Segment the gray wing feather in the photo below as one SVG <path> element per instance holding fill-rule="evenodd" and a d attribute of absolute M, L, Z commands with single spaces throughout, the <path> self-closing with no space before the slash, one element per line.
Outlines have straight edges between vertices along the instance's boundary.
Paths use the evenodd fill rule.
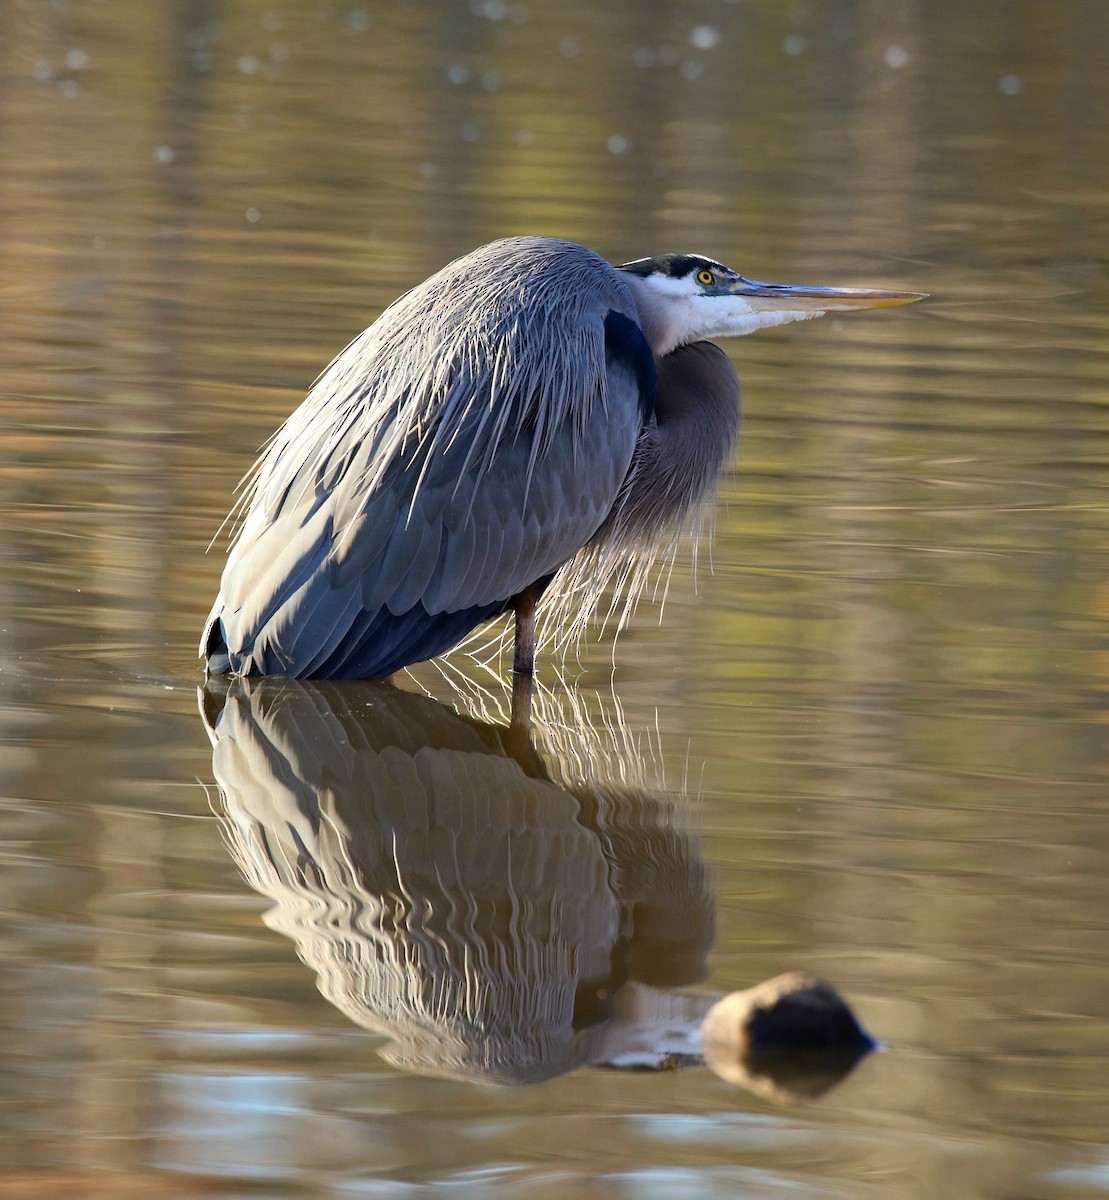
<path fill-rule="evenodd" d="M 605 396 L 604 404 L 594 404 L 584 424 L 566 418 L 549 436 L 547 452 L 536 458 L 533 439 L 525 434 L 504 441 L 490 453 L 475 453 L 483 412 L 469 414 L 449 445 L 428 462 L 419 457 L 387 476 L 380 491 L 367 497 L 366 510 L 335 543 L 330 569 L 335 586 L 355 576 L 362 580 L 362 600 L 368 611 L 384 606 L 399 614 L 421 599 L 430 612 L 449 612 L 509 598 L 577 553 L 609 513 L 625 477 L 641 424 L 638 393 L 629 379 L 606 377 L 603 368 L 587 386 Z M 356 511 L 354 497 L 371 475 L 375 446 L 360 447 L 335 488 L 331 502 L 337 512 Z M 591 329 L 603 363 L 603 319 L 597 316 Z M 371 512 L 380 515 L 371 533 L 367 526 Z"/>
<path fill-rule="evenodd" d="M 463 259 L 406 296 L 337 358 L 261 459 L 251 483 L 250 510 L 230 558 L 221 589 L 228 647 L 261 668 L 263 646 L 304 673 L 305 662 L 322 662 L 366 612 L 405 613 L 420 601 L 429 613 L 453 613 L 504 601 L 561 566 L 586 544 L 611 511 L 627 474 L 642 422 L 637 386 L 627 371 L 606 372 L 604 317 L 611 308 L 634 315 L 634 304 L 618 272 L 585 249 L 542 239 L 518 239 L 484 248 L 495 257 L 482 265 L 488 294 L 472 295 Z"/>
<path fill-rule="evenodd" d="M 401 565 L 402 575 L 395 581 L 383 572 L 376 589 L 368 589 L 370 597 L 367 607 L 372 607 L 374 592 L 381 596 L 391 612 L 398 614 L 406 612 L 422 599 L 437 569 L 441 558 L 445 532 L 443 522 L 435 516 L 424 514 L 417 505 L 406 522 L 399 516 L 389 548 L 390 555 L 396 546 L 403 546 L 402 552 L 393 556 L 393 563 Z"/>
<path fill-rule="evenodd" d="M 465 520 L 465 512 L 456 512 L 450 522 L 451 535 L 446 538 L 441 568 L 429 582 L 425 598 L 425 606 L 432 612 L 446 611 L 448 602 L 457 594 L 457 581 L 468 578 L 475 565 L 475 560 L 480 560 L 479 570 L 484 563 L 488 547 L 487 539 L 479 539 L 475 521 Z"/>
<path fill-rule="evenodd" d="M 352 584 L 338 591 L 316 587 L 311 589 L 309 601 L 297 615 L 297 623 L 290 628 L 288 637 L 281 642 L 291 662 L 304 664 L 301 673 L 312 674 L 342 642 L 363 610 L 357 586 Z"/>
<path fill-rule="evenodd" d="M 238 651 L 250 636 L 284 608 L 295 607 L 295 597 L 313 578 L 328 553 L 332 540 L 331 515 L 318 505 L 307 509 L 283 513 L 279 520 L 256 531 L 246 526 L 226 569 L 221 586 L 224 603 L 223 618 L 231 650 Z"/>
<path fill-rule="evenodd" d="M 250 630 L 268 626 L 267 639 L 282 660 L 320 663 L 339 643 L 360 612 L 384 609 L 401 614 L 421 600 L 429 612 L 453 612 L 510 598 L 536 580 L 556 570 L 587 542 L 612 509 L 628 468 L 639 431 L 638 395 L 614 380 L 608 413 L 598 412 L 588 428 L 591 444 L 568 471 L 561 441 L 575 438 L 571 430 L 555 440 L 551 453 L 534 469 L 527 500 L 521 509 L 518 494 L 522 490 L 528 455 L 526 443 L 506 450 L 480 477 L 464 480 L 459 492 L 471 491 L 465 503 L 441 486 L 421 489 L 408 509 L 403 491 L 381 507 L 394 513 L 383 537 L 380 524 L 367 531 L 380 552 L 367 561 L 366 544 L 353 531 L 330 545 L 330 518 L 320 509 L 310 512 L 302 528 L 292 510 L 254 542 L 225 582 L 225 621 L 234 627 L 229 642 L 236 651 L 247 646 Z M 255 569 L 262 588 L 249 590 L 247 602 L 235 611 L 234 597 Z"/>
<path fill-rule="evenodd" d="M 526 520 L 513 511 L 501 525 L 501 543 L 497 560 L 497 571 L 506 578 L 515 579 L 524 574 L 530 574 L 530 555 L 525 552 L 524 544 Z M 532 583 L 537 576 L 531 575 Z"/>
<path fill-rule="evenodd" d="M 341 587 L 351 579 L 360 577 L 379 557 L 384 550 L 393 531 L 398 507 L 398 500 L 386 490 L 367 498 L 363 510 L 352 517 L 344 515 L 336 516 L 337 545 L 346 548 L 342 558 L 332 555 L 330 565 L 332 587 Z"/>

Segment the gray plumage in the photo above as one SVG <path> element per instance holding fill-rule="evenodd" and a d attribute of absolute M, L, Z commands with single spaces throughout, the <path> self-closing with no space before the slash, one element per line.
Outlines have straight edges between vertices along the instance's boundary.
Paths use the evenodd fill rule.
<path fill-rule="evenodd" d="M 702 337 L 734 334 L 823 312 L 800 310 L 815 291 L 757 284 L 706 258 L 680 254 L 613 267 L 592 251 L 570 242 L 528 236 L 497 241 L 455 261 L 395 302 L 336 358 L 267 447 L 247 479 L 236 517 L 241 521 L 200 646 L 210 672 L 375 678 L 451 648 L 480 623 L 516 607 L 518 621 L 531 622 L 534 599 L 548 588 L 559 616 L 580 625 L 611 578 L 637 585 L 636 566 L 672 542 L 675 530 L 701 510 L 731 453 L 739 423 L 738 385 L 726 357 Z M 531 670 L 530 649 L 516 665 Z M 782 310 L 784 292 L 797 310 Z"/>

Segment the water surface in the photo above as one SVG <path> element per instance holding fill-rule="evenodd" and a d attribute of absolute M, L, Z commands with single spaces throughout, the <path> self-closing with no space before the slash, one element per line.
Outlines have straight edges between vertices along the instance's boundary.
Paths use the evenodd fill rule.
<path fill-rule="evenodd" d="M 1014 5 L 746 0 L 732 4 L 189 3 L 135 6 L 8 3 L 0 49 L 0 705 L 1 1183 L 10 1195 L 308 1195 L 765 1196 L 790 1186 L 811 1194 L 1089 1197 L 1109 1191 L 1106 635 L 1109 293 L 1108 9 L 1092 0 Z M 195 641 L 218 580 L 222 544 L 204 554 L 255 451 L 335 353 L 401 291 L 484 239 L 524 231 L 574 237 L 618 261 L 674 248 L 705 251 L 757 278 L 912 288 L 934 294 L 925 306 L 775 330 L 728 346 L 745 385 L 740 460 L 722 490 L 712 553 L 679 560 L 663 616 L 646 602 L 617 644 L 600 632 L 565 664 L 543 664 L 543 715 L 529 768 L 499 752 L 504 682 L 461 657 L 415 671 L 404 687 L 436 696 L 450 754 L 485 754 L 558 798 L 522 807 L 484 858 L 469 766 L 457 766 L 454 852 L 472 855 L 437 903 L 482 895 L 507 845 L 540 866 L 547 896 L 512 883 L 550 923 L 514 997 L 560 995 L 564 1039 L 545 1042 L 542 1070 L 488 1014 L 448 1070 L 441 1041 L 368 1011 L 323 970 L 328 959 L 277 878 L 263 888 L 224 827 L 235 794 L 274 799 L 274 785 L 225 772 L 198 708 Z M 629 1022 L 599 995 L 611 980 L 676 996 L 720 994 L 797 967 L 831 978 L 887 1047 L 815 1102 L 786 1106 L 695 1065 L 636 1073 L 589 1066 Z M 350 754 L 294 720 L 278 745 L 341 782 Z M 389 736 L 426 755 L 406 717 Z M 324 857 L 334 896 L 346 859 Z"/>

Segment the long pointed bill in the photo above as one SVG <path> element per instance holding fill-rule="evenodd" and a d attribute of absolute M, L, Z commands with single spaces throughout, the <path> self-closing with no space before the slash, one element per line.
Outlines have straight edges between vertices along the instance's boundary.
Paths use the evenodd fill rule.
<path fill-rule="evenodd" d="M 821 313 L 860 310 L 896 306 L 915 302 L 925 298 L 927 294 L 903 291 L 855 288 L 827 288 L 749 281 L 733 289 L 735 294 L 748 301 L 755 312 L 796 312 Z"/>

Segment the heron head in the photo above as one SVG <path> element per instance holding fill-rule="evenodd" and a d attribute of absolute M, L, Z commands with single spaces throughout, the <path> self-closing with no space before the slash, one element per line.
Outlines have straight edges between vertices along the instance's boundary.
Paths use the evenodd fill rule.
<path fill-rule="evenodd" d="M 682 345 L 707 338 L 741 336 L 763 328 L 814 318 L 829 313 L 901 305 L 924 298 L 924 293 L 858 288 L 831 288 L 754 281 L 712 259 L 692 254 L 668 254 L 620 265 L 636 298 L 642 329 L 656 355 L 661 356 Z"/>

